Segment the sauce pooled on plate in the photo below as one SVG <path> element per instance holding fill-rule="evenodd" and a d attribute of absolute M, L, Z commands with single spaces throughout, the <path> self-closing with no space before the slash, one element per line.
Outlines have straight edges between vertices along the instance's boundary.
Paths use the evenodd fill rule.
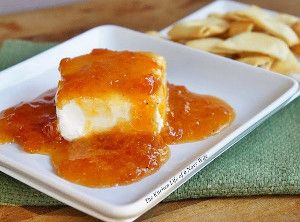
<path fill-rule="evenodd" d="M 183 86 L 167 84 L 168 90 L 162 89 L 162 96 L 167 90 L 169 95 L 164 98 L 168 98 L 169 109 L 165 118 L 164 126 L 159 134 L 155 133 L 138 131 L 129 133 L 116 127 L 106 132 L 92 134 L 88 136 L 70 141 L 64 139 L 58 129 L 58 123 L 55 100 L 56 89 L 48 91 L 32 101 L 24 102 L 0 112 L 0 143 L 17 143 L 25 152 L 49 155 L 55 172 L 61 177 L 78 184 L 94 187 L 107 187 L 128 184 L 139 180 L 157 171 L 169 159 L 169 144 L 175 144 L 200 140 L 216 133 L 231 123 L 235 115 L 233 109 L 225 102 L 213 96 L 201 95 L 190 92 Z M 139 87 L 137 82 L 134 90 L 137 94 L 141 89 L 141 95 L 149 92 L 148 87 Z M 92 93 L 95 93 L 95 86 L 92 82 L 86 89 L 92 88 Z M 75 91 L 79 86 L 72 80 L 72 86 Z M 122 85 L 118 84 L 114 86 L 122 92 Z M 130 86 L 126 82 L 124 90 L 129 90 Z M 121 56 L 134 56 L 130 53 L 126 53 Z M 160 110 L 167 109 L 161 105 Z M 143 69 L 142 65 L 138 65 L 139 69 Z M 94 51 L 99 56 L 100 51 Z M 82 82 L 81 77 L 75 76 Z M 102 85 L 103 92 L 106 85 Z M 142 60 L 147 58 L 141 55 Z M 97 70 L 97 65 L 92 67 Z M 70 68 L 76 68 L 76 64 Z M 155 91 L 160 87 L 154 87 Z M 69 97 L 71 93 L 66 91 Z M 138 99 L 140 95 L 134 95 Z M 151 66 L 152 62 L 146 64 Z"/>

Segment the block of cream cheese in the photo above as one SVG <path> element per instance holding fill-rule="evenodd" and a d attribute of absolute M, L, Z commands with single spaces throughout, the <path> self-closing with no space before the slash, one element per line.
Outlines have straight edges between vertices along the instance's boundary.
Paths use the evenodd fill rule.
<path fill-rule="evenodd" d="M 59 82 L 56 97 L 56 111 L 58 119 L 58 128 L 62 136 L 68 141 L 88 136 L 92 134 L 116 131 L 128 133 L 134 133 L 138 132 L 158 134 L 163 127 L 166 115 L 167 103 L 166 64 L 164 58 L 156 54 L 145 52 L 114 51 L 103 49 L 94 49 L 91 53 L 73 58 L 66 58 L 61 61 L 60 66 L 61 79 Z"/>

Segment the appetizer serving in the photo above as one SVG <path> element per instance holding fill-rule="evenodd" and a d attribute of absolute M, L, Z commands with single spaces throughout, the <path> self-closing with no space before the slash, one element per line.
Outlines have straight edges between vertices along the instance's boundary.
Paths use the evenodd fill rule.
<path fill-rule="evenodd" d="M 183 87 L 166 83 L 166 63 L 163 57 L 146 52 L 112 51 L 104 49 L 95 49 L 89 54 L 73 58 L 66 58 L 61 61 L 60 66 L 61 78 L 57 88 L 46 92 L 31 102 L 25 102 L 5 110 L 0 115 L 0 139 L 1 143 L 17 142 L 26 152 L 45 154 L 51 156 L 54 169 L 59 176 L 78 184 L 95 187 L 102 187 L 129 184 L 155 172 L 169 158 L 169 151 L 168 144 L 173 144 L 199 140 L 216 133 L 229 124 L 234 118 L 234 110 L 225 102 L 212 96 L 194 94 Z"/>
<path fill-rule="evenodd" d="M 193 50 L 165 41 L 161 41 L 121 27 L 106 25 L 92 29 L 32 58 L 1 72 L 0 77 L 0 139 L 4 144 L 0 144 L 0 153 L 1 171 L 64 203 L 105 221 L 126 221 L 133 220 L 165 198 L 204 167 L 251 131 L 262 121 L 293 98 L 298 86 L 296 81 L 283 75 L 272 75 L 267 70 L 254 69 L 236 62 Z M 56 111 L 55 97 L 59 80 L 65 85 L 73 77 L 58 72 L 58 63 L 63 58 L 70 57 L 69 61 L 73 68 L 81 67 L 82 71 L 71 74 L 79 78 L 85 72 L 86 78 L 95 81 L 105 76 L 99 72 L 91 78 L 86 75 L 92 74 L 92 68 L 100 68 L 97 61 L 83 66 L 73 63 L 79 54 L 94 55 L 98 53 L 89 53 L 95 48 L 107 48 L 121 51 L 126 50 L 138 51 L 155 52 L 167 59 L 167 80 L 174 84 L 181 84 L 185 86 L 167 85 L 167 108 L 163 127 L 159 133 L 120 131 L 121 124 L 133 118 L 118 119 L 112 128 L 101 129 L 95 128 L 91 132 L 74 139 L 65 139 L 58 128 L 59 122 Z M 234 109 L 236 116 L 230 125 L 215 135 L 203 140 L 197 139 L 214 132 L 221 120 L 233 118 L 224 112 L 227 106 L 232 114 L 232 109 L 215 97 L 203 96 L 189 92 L 185 87 L 200 94 L 215 95 L 227 101 Z M 133 106 L 134 99 L 128 93 L 134 90 L 138 94 L 138 89 L 121 90 L 123 85 L 115 86 L 109 94 L 124 94 L 125 100 Z M 74 97 L 67 98 L 62 107 L 72 102 L 82 112 L 87 109 Z M 222 10 L 224 4 L 238 4 L 230 1 L 215 1 L 210 9 Z M 148 84 L 143 77 L 154 75 L 155 71 L 146 73 L 135 70 L 142 74 L 140 82 Z M 120 63 L 113 71 L 125 74 L 124 64 Z M 83 84 L 89 84 L 85 81 L 79 83 L 73 90 L 80 90 Z M 160 56 L 147 53 L 150 59 L 156 61 Z M 89 113 L 83 115 L 86 124 L 91 118 Z M 154 63 L 153 70 L 162 69 Z M 47 89 L 54 89 L 42 95 Z M 184 143 L 193 139 L 194 143 Z M 161 80 L 154 78 L 156 84 Z M 132 69 L 138 68 L 132 63 Z M 212 111 L 220 107 L 219 112 Z"/>
<path fill-rule="evenodd" d="M 300 56 L 300 20 L 295 16 L 284 14 L 271 15 L 266 11 L 256 6 L 252 6 L 245 9 L 232 11 L 223 14 L 217 13 L 211 13 L 204 19 L 179 22 L 172 26 L 168 33 L 168 39 L 181 43 L 193 48 L 199 49 L 227 57 L 235 60 L 283 74 L 300 73 L 300 63 L 297 56 Z M 148 34 L 160 36 L 159 34 L 152 31 Z"/>

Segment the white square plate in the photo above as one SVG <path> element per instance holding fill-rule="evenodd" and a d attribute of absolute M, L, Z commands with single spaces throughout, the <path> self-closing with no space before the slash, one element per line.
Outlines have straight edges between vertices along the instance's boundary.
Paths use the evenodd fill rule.
<path fill-rule="evenodd" d="M 217 0 L 205 6 L 191 14 L 179 20 L 162 30 L 160 32 L 162 36 L 167 37 L 167 33 L 174 24 L 180 21 L 188 21 L 198 19 L 202 19 L 207 18 L 207 16 L 211 13 L 219 13 L 224 14 L 231 11 L 236 10 L 241 10 L 250 7 L 250 5 L 234 1 L 228 0 Z M 294 74 L 290 75 L 300 82 L 300 73 L 292 73 Z M 299 96 L 300 96 L 300 88 L 298 91 L 289 101 L 290 102 Z M 277 14 L 279 12 L 271 11 L 273 10 L 263 9 L 265 10 L 269 13 L 273 15 Z"/>
<path fill-rule="evenodd" d="M 42 155 L 25 153 L 15 144 L 0 145 L 0 170 L 37 189 L 69 205 L 100 219 L 112 221 L 126 221 L 133 220 L 158 203 L 211 161 L 248 133 L 263 120 L 285 104 L 297 90 L 299 84 L 291 78 L 259 69 L 217 56 L 189 48 L 167 41 L 155 38 L 123 28 L 114 26 L 100 26 L 84 33 L 6 70 L 0 73 L 0 111 L 22 101 L 30 100 L 50 88 L 56 87 L 59 78 L 58 65 L 61 58 L 77 56 L 89 52 L 94 48 L 107 48 L 115 50 L 140 50 L 151 51 L 163 55 L 167 61 L 168 80 L 172 83 L 185 85 L 193 92 L 218 96 L 232 105 L 236 112 L 236 118 L 231 125 L 218 134 L 202 141 L 171 146 L 171 156 L 168 162 L 156 173 L 130 185 L 102 189 L 85 187 L 71 183 L 57 176 L 53 171 L 48 157 Z"/>

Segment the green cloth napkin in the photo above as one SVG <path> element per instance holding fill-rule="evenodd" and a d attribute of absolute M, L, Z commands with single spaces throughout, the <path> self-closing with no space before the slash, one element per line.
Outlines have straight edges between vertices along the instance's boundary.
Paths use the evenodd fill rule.
<path fill-rule="evenodd" d="M 271 117 L 240 142 L 235 145 L 187 182 L 168 197 L 166 201 L 192 198 L 226 196 L 242 196 L 255 195 L 278 194 L 300 194 L 300 97 Z M 13 205 L 32 205 L 39 206 L 60 205 L 61 203 L 46 195 L 0 172 L 0 204 Z M 4 69 L 53 46 L 53 43 L 35 43 L 15 40 L 4 42 L 0 51 L 0 70 Z"/>

